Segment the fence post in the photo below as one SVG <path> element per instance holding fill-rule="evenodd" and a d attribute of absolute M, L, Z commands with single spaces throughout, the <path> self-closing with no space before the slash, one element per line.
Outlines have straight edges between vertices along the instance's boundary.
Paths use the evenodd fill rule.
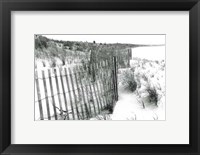
<path fill-rule="evenodd" d="M 114 77 L 115 81 L 114 79 L 115 93 L 115 100 L 118 101 L 118 82 L 117 75 L 118 77 L 117 72 L 117 60 L 115 55 L 113 59 L 114 59 Z"/>
<path fill-rule="evenodd" d="M 129 51 L 131 53 L 129 55 L 131 61 L 132 58 L 132 49 L 131 47 Z"/>
<path fill-rule="evenodd" d="M 111 76 L 112 80 L 111 79 L 112 86 L 111 91 L 112 89 L 112 96 L 113 100 L 112 101 L 113 103 L 112 104 L 115 102 L 116 98 L 116 90 L 115 77 L 115 62 L 114 61 L 115 57 L 113 55 L 112 60 L 112 64 L 111 68 L 112 74 Z"/>
<path fill-rule="evenodd" d="M 39 72 L 35 71 L 35 79 L 37 91 L 38 101 L 39 105 L 40 117 L 41 120 L 44 120 L 43 111 L 41 99 L 41 95 L 39 85 L 38 77 L 38 73 Z"/>
<path fill-rule="evenodd" d="M 131 49 L 129 49 L 129 55 L 128 53 L 129 59 L 128 58 L 129 64 L 129 68 L 130 66 L 130 60 L 132 59 L 131 56 Z"/>
<path fill-rule="evenodd" d="M 112 93 L 111 86 L 112 80 L 111 82 L 112 78 L 112 74 L 111 65 L 110 67 L 107 59 L 105 62 L 107 74 L 106 72 L 106 79 L 104 80 L 106 80 L 107 94 L 108 99 L 109 103 L 108 104 L 110 105 L 112 101 L 112 95 L 111 97 Z"/>

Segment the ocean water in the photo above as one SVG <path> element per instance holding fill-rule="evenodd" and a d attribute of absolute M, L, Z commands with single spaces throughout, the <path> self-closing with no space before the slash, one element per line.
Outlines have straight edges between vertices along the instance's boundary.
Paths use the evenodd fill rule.
<path fill-rule="evenodd" d="M 164 60 L 165 60 L 165 46 L 145 46 L 147 47 L 142 47 L 132 48 L 132 57 L 137 57 L 142 59 L 155 60 L 159 60 L 157 61 Z"/>

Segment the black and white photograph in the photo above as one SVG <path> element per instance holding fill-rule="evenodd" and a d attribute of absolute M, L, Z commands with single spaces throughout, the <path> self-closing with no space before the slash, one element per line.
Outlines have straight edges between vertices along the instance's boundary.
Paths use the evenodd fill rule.
<path fill-rule="evenodd" d="M 97 120 L 118 121 L 162 121 L 166 120 L 166 78 L 165 74 L 166 70 L 166 34 L 34 34 L 34 57 L 35 61 L 34 72 L 34 83 L 35 87 L 34 94 L 34 117 L 35 121 L 67 120 L 66 121 L 84 120 L 99 121 Z"/>

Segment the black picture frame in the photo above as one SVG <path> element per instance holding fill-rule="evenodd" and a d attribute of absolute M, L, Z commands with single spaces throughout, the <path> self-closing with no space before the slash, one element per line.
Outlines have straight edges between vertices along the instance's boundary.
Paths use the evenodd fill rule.
<path fill-rule="evenodd" d="M 139 155 L 148 154 L 165 154 L 196 155 L 200 154 L 200 108 L 199 101 L 200 99 L 199 94 L 200 84 L 198 80 L 200 76 L 200 56 L 199 52 L 200 48 L 200 4 L 198 0 L 175 0 L 177 1 L 169 0 L 0 0 L 0 33 L 1 31 L 0 40 L 0 150 L 1 154 L 61 154 L 102 154 L 106 155 L 113 154 L 141 154 Z M 11 75 L 12 77 L 11 68 L 11 11 L 63 11 L 66 10 L 87 10 L 94 11 L 99 10 L 103 11 L 107 10 L 112 11 L 116 10 L 121 11 L 189 11 L 189 55 L 189 93 L 190 111 L 189 115 L 190 125 L 190 144 L 169 144 L 142 145 L 138 144 L 134 145 L 124 145 L 120 144 L 116 145 L 92 145 L 94 144 L 86 145 L 40 145 L 18 144 L 11 144 Z"/>

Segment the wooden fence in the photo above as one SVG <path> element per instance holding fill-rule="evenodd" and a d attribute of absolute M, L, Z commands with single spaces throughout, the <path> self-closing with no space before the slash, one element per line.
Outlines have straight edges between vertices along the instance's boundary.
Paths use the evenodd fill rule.
<path fill-rule="evenodd" d="M 130 67 L 130 61 L 132 58 L 132 50 L 130 49 L 126 49 L 124 50 L 118 51 L 117 55 L 116 53 L 117 59 L 118 68 L 126 68 Z"/>
<path fill-rule="evenodd" d="M 35 70 L 35 120 L 86 120 L 95 117 L 103 112 L 109 111 L 114 105 L 118 98 L 117 89 L 117 71 L 116 58 L 114 57 L 111 62 L 106 60 L 98 63 L 94 63 L 89 66 L 77 66 L 73 68 L 59 67 L 61 68 L 49 68 L 41 70 Z"/>

